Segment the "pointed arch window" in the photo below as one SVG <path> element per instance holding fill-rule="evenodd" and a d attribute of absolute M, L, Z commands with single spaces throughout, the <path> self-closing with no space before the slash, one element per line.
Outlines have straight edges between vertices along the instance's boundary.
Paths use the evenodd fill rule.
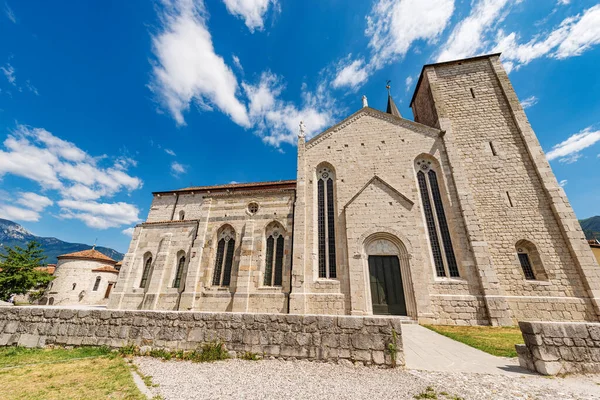
<path fill-rule="evenodd" d="M 218 236 L 217 252 L 215 261 L 215 265 L 213 277 L 213 286 L 229 286 L 231 278 L 231 274 L 233 262 L 235 246 L 235 232 L 231 227 L 227 227 L 222 230 Z"/>
<path fill-rule="evenodd" d="M 175 288 L 180 288 L 184 268 L 186 259 L 185 260 L 185 256 L 181 255 L 183 256 L 180 256 L 178 262 L 175 276 L 173 284 L 174 289 Z"/>
<path fill-rule="evenodd" d="M 450 233 L 444 209 L 443 201 L 441 196 L 436 172 L 432 167 L 432 163 L 430 160 L 422 159 L 417 161 L 417 179 L 422 201 L 424 215 L 431 247 L 437 277 L 459 277 L 459 272 L 453 247 Z"/>
<path fill-rule="evenodd" d="M 93 291 L 97 291 L 99 287 L 101 281 L 101 277 L 99 275 L 98 278 L 97 276 L 93 287 Z"/>
<path fill-rule="evenodd" d="M 182 209 L 179 213 L 179 220 L 184 220 L 185 218 L 185 211 L 183 210 Z"/>
<path fill-rule="evenodd" d="M 149 276 L 151 268 L 152 261 L 152 257 L 148 257 L 144 265 L 142 276 L 140 283 L 140 288 L 146 288 L 148 283 Z"/>
<path fill-rule="evenodd" d="M 335 177 L 333 171 L 327 167 L 320 167 L 317 172 L 317 194 L 318 254 L 318 260 L 319 278 L 329 278 L 333 279 L 337 277 L 335 227 L 335 206 L 334 183 Z"/>
<path fill-rule="evenodd" d="M 266 286 L 282 286 L 282 281 L 284 250 L 285 240 L 283 230 L 279 224 L 274 223 L 267 228 L 266 235 L 267 239 L 266 242 L 265 271 L 263 284 Z"/>

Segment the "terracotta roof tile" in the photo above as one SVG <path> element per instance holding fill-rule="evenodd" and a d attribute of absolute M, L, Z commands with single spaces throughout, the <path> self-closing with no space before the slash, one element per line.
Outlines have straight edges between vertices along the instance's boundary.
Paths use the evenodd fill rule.
<path fill-rule="evenodd" d="M 119 273 L 119 271 L 112 266 L 108 265 L 104 266 L 102 266 L 98 268 L 93 269 L 92 271 L 95 272 L 106 272 Z"/>
<path fill-rule="evenodd" d="M 114 264 L 116 261 L 100 252 L 94 249 L 88 249 L 90 250 L 85 250 L 71 253 L 58 256 L 58 259 L 66 258 L 79 259 L 88 259 L 105 261 L 110 262 Z"/>

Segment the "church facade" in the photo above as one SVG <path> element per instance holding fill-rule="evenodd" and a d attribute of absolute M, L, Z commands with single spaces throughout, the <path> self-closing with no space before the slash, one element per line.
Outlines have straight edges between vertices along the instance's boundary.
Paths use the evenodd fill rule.
<path fill-rule="evenodd" d="M 108 308 L 128 309 L 189 310 L 310 314 L 399 315 L 424 323 L 513 325 L 517 320 L 599 321 L 600 271 L 565 194 L 555 178 L 497 54 L 424 66 L 411 103 L 415 121 L 403 119 L 389 96 L 387 113 L 365 106 L 335 126 L 306 141 L 302 128 L 298 139 L 297 180 L 201 187 L 155 193 L 147 221 L 136 227 Z"/>

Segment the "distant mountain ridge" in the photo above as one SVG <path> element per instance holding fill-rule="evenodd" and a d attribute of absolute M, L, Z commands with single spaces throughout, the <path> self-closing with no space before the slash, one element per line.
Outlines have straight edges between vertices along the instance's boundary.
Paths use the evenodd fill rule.
<path fill-rule="evenodd" d="M 590 240 L 595 239 L 600 241 L 600 216 L 595 216 L 579 221 L 587 239 Z"/>
<path fill-rule="evenodd" d="M 65 242 L 53 237 L 39 237 L 34 235 L 17 223 L 4 219 L 0 219 L 0 251 L 3 251 L 3 247 L 15 246 L 15 245 L 23 247 L 33 239 L 40 243 L 47 257 L 46 262 L 52 264 L 57 263 L 57 256 L 83 250 L 91 249 L 93 247 L 86 244 Z M 117 261 L 123 260 L 124 254 L 110 248 L 97 246 L 95 249 Z"/>

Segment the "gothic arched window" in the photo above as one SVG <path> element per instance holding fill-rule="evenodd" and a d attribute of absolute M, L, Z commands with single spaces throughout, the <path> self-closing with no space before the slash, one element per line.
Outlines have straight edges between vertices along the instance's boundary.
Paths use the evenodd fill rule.
<path fill-rule="evenodd" d="M 184 220 L 185 218 L 185 211 L 181 210 L 179 213 L 179 220 Z"/>
<path fill-rule="evenodd" d="M 140 288 L 146 288 L 147 286 L 148 281 L 151 268 L 152 261 L 152 257 L 148 257 L 144 265 L 142 276 L 140 283 Z"/>
<path fill-rule="evenodd" d="M 229 286 L 231 278 L 231 274 L 233 262 L 235 246 L 235 232 L 232 227 L 227 226 L 222 229 L 218 236 L 218 240 L 217 249 L 213 279 L 213 286 Z"/>
<path fill-rule="evenodd" d="M 336 252 L 335 229 L 335 210 L 334 181 L 335 177 L 333 171 L 327 167 L 320 167 L 317 172 L 317 181 L 318 243 L 318 256 L 319 278 L 336 278 Z"/>
<path fill-rule="evenodd" d="M 284 237 L 283 230 L 279 224 L 273 223 L 268 226 L 266 232 L 267 242 L 265 263 L 264 286 L 281 286 L 282 284 L 283 261 L 284 253 Z"/>
<path fill-rule="evenodd" d="M 441 196 L 436 172 L 432 167 L 432 161 L 425 159 L 419 159 L 416 164 L 418 170 L 417 174 L 417 178 L 421 196 L 424 214 L 437 276 L 440 277 L 459 277 L 459 273 L 448 225 Z M 445 253 L 445 258 L 441 255 Z"/>
<path fill-rule="evenodd" d="M 95 283 L 93 287 L 93 291 L 97 291 L 99 287 L 101 281 L 101 277 L 99 276 L 97 277 L 96 278 Z"/>
<path fill-rule="evenodd" d="M 173 284 L 174 289 L 175 288 L 179 288 L 181 283 L 181 279 L 182 279 L 185 262 L 185 256 L 182 255 L 179 259 L 178 262 L 175 276 Z"/>

